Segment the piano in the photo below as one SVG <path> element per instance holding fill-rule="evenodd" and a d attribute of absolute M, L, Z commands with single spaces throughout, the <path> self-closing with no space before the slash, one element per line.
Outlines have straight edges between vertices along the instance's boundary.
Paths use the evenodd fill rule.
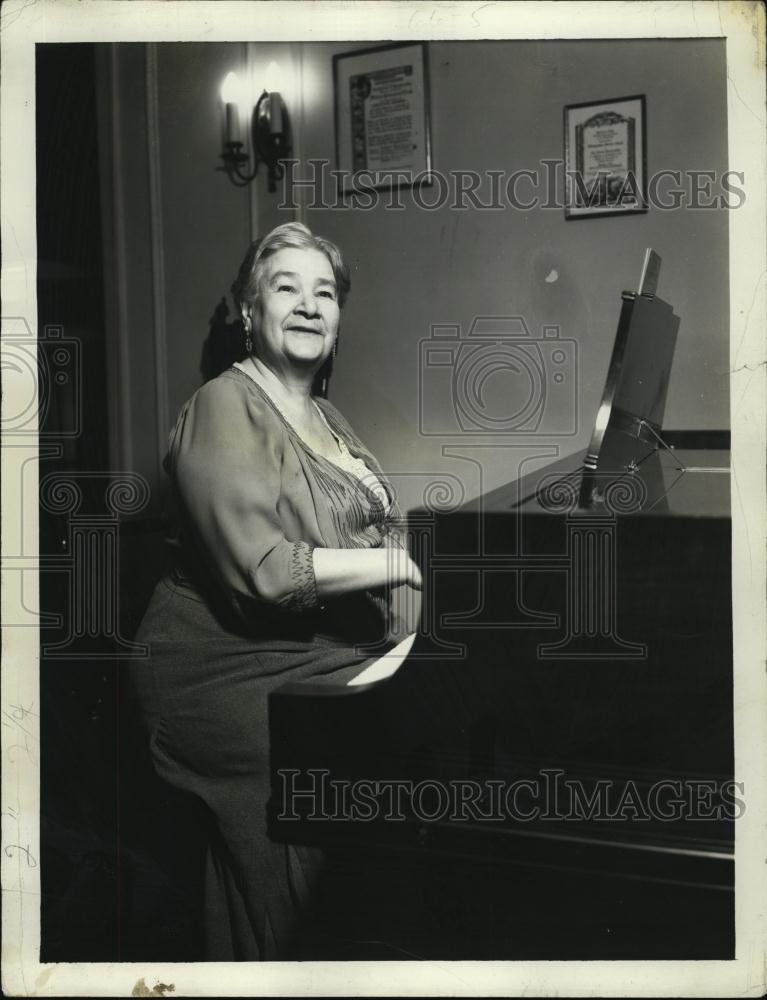
<path fill-rule="evenodd" d="M 663 432 L 662 418 L 679 318 L 655 293 L 659 261 L 648 251 L 639 292 L 625 293 L 608 377 L 589 448 L 446 513 L 417 510 L 408 523 L 425 579 L 423 627 L 391 675 L 381 679 L 381 664 L 348 687 L 291 683 L 274 692 L 270 701 L 272 795 L 269 807 L 269 835 L 280 842 L 323 847 L 330 861 L 325 906 L 336 929 L 311 957 L 462 959 L 726 959 L 734 956 L 734 823 L 743 810 L 743 789 L 734 782 L 733 740 L 729 456 L 725 442 Z"/>

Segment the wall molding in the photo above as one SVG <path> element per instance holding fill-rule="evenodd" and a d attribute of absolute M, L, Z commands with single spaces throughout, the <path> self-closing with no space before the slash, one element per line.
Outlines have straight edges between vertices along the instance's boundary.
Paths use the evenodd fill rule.
<path fill-rule="evenodd" d="M 293 129 L 293 151 L 292 156 L 302 164 L 304 157 L 304 136 L 305 132 L 304 111 L 304 64 L 305 46 L 301 43 L 295 43 L 289 47 L 295 84 L 295 94 L 294 98 L 295 108 L 295 125 Z M 294 195 L 296 201 L 295 220 L 306 225 L 305 188 L 301 185 Z"/>
<path fill-rule="evenodd" d="M 256 241 L 260 234 L 259 203 L 257 180 L 248 185 L 249 220 L 250 242 Z M 245 44 L 244 58 L 246 77 L 248 81 L 252 80 L 256 63 L 256 54 L 257 44 L 250 42 Z M 247 151 L 252 157 L 253 152 L 250 146 L 250 137 L 248 133 Z"/>
<path fill-rule="evenodd" d="M 125 213 L 125 201 L 122 183 L 122 168 L 123 158 L 121 96 L 118 59 L 118 46 L 114 43 L 110 47 L 110 62 L 112 117 L 113 184 L 114 196 L 115 273 L 117 308 L 119 376 L 122 388 L 117 394 L 120 400 L 120 434 L 121 458 L 128 469 L 132 469 L 134 463 L 132 401 L 128 328 L 126 239 L 124 223 Z"/>
<path fill-rule="evenodd" d="M 146 43 L 146 81 L 147 153 L 149 186 L 150 246 L 151 260 L 153 314 L 154 322 L 155 402 L 157 429 L 158 463 L 160 474 L 165 455 L 170 427 L 168 407 L 167 332 L 166 292 L 162 203 L 162 187 L 158 84 L 158 49 L 156 43 Z"/>
<path fill-rule="evenodd" d="M 130 470 L 134 468 L 133 434 L 130 379 L 130 360 L 128 336 L 128 288 L 125 237 L 125 196 L 122 171 L 123 153 L 119 47 L 110 43 L 97 56 L 97 109 L 100 140 L 100 194 L 103 237 L 105 318 L 108 332 L 105 342 L 106 351 L 110 462 L 113 468 Z"/>

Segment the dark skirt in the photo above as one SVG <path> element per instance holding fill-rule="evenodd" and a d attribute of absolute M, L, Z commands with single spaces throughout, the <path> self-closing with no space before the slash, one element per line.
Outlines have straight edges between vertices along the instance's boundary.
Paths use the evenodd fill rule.
<path fill-rule="evenodd" d="M 273 843 L 267 836 L 266 808 L 270 792 L 268 694 L 285 683 L 309 679 L 346 684 L 372 661 L 370 654 L 296 622 L 295 639 L 285 626 L 272 631 L 276 638 L 267 638 L 263 624 L 256 635 L 223 623 L 198 593 L 167 578 L 158 584 L 135 640 L 150 646 L 149 659 L 133 661 L 129 668 L 130 686 L 146 728 L 155 769 L 164 781 L 203 800 L 213 820 L 206 864 L 205 907 L 206 960 L 281 960 L 292 956 L 321 866 L 321 851 Z"/>

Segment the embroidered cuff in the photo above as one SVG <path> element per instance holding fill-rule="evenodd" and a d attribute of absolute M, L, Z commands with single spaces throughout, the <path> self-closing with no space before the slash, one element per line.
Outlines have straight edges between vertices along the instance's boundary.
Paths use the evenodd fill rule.
<path fill-rule="evenodd" d="M 293 585 L 292 591 L 280 600 L 279 604 L 283 609 L 291 611 L 303 611 L 317 606 L 318 602 L 313 562 L 313 546 L 303 541 L 294 542 L 290 559 L 289 570 Z"/>

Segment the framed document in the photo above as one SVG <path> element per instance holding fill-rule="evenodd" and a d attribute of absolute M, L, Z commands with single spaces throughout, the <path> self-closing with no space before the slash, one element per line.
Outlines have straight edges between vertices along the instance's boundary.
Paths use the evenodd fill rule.
<path fill-rule="evenodd" d="M 431 165 L 427 59 L 426 44 L 418 42 L 392 45 L 334 55 L 335 116 L 337 164 L 341 172 L 340 183 L 343 190 L 352 190 L 358 186 L 386 188 L 428 183 Z"/>
<path fill-rule="evenodd" d="M 644 94 L 612 100 L 567 106 L 564 111 L 565 157 L 565 214 L 567 219 L 647 212 L 645 102 Z"/>

